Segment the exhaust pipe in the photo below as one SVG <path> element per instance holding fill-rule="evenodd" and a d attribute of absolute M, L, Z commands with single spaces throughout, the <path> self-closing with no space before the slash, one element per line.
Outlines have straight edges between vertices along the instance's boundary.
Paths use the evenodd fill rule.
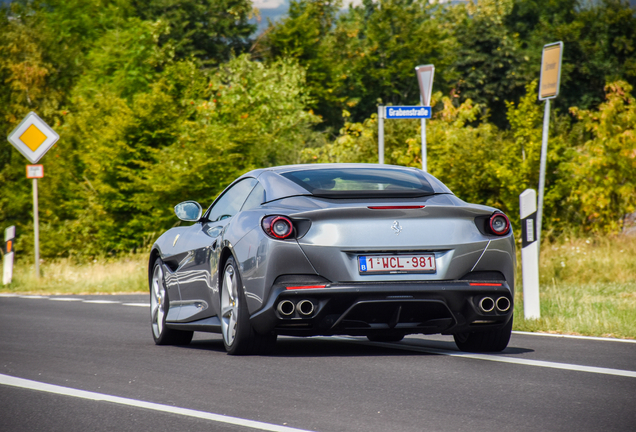
<path fill-rule="evenodd" d="M 510 300 L 506 297 L 501 296 L 503 297 L 498 298 L 496 302 L 496 306 L 498 311 L 503 312 L 507 312 L 510 308 L 511 304 Z"/>
<path fill-rule="evenodd" d="M 295 309 L 294 303 L 288 300 L 283 300 L 278 304 L 277 309 L 280 314 L 284 316 L 289 316 L 293 314 Z"/>
<path fill-rule="evenodd" d="M 485 297 L 480 300 L 479 305 L 479 306 L 482 311 L 487 313 L 493 311 L 495 307 L 495 303 L 493 299 L 489 297 Z"/>
<path fill-rule="evenodd" d="M 297 305 L 297 309 L 299 313 L 303 315 L 308 316 L 312 314 L 314 310 L 314 306 L 312 302 L 308 300 L 301 300 Z"/>

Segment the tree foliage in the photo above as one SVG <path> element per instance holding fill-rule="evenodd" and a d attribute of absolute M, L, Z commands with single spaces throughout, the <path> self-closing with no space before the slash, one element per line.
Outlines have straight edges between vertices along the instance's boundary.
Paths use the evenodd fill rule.
<path fill-rule="evenodd" d="M 377 162 L 377 105 L 419 104 L 419 91 L 413 68 L 420 64 L 435 64 L 434 118 L 427 122 L 428 168 L 462 199 L 500 207 L 516 222 L 519 192 L 538 183 L 543 108 L 536 97 L 541 48 L 547 43 L 562 39 L 565 45 L 560 96 L 553 103 L 548 154 L 544 222 L 554 234 L 577 227 L 581 232 L 617 232 L 625 214 L 636 210 L 635 153 L 636 17 L 625 1 L 487 0 L 465 3 L 406 0 L 367 0 L 343 10 L 339 0 L 292 0 L 289 15 L 257 36 L 251 23 L 252 4 L 246 0 L 16 0 L 0 7 L 0 130 L 6 137 L 28 112 L 34 111 L 59 132 L 61 139 L 42 160 L 46 175 L 39 183 L 42 256 L 91 256 L 143 247 L 176 222 L 171 208 L 182 199 L 194 199 L 208 205 L 234 177 L 254 168 L 303 162 Z M 0 147 L 0 222 L 18 227 L 17 250 L 32 249 L 32 215 L 31 184 L 24 176 L 25 159 L 7 143 Z M 421 167 L 420 122 L 415 120 L 385 121 L 386 162 Z"/>

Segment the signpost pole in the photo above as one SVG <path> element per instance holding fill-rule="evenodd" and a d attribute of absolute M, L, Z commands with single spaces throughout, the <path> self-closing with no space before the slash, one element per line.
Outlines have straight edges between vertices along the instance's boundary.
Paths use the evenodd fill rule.
<path fill-rule="evenodd" d="M 415 68 L 419 87 L 420 88 L 421 104 L 430 110 L 430 103 L 435 69 L 434 65 L 420 65 Z M 422 161 L 422 170 L 426 172 L 427 170 L 427 150 L 426 127 L 426 122 L 425 118 L 421 118 L 421 140 L 422 149 L 421 153 Z"/>
<path fill-rule="evenodd" d="M 543 49 L 542 56 L 539 89 L 539 100 L 545 101 L 545 105 L 540 165 L 539 192 L 536 229 L 537 233 L 537 253 L 540 253 L 540 245 L 542 226 L 542 217 L 544 200 L 545 178 L 546 172 L 550 111 L 550 100 L 558 96 L 560 84 L 560 77 L 563 47 L 563 42 L 556 42 L 554 43 L 546 44 Z"/>
<path fill-rule="evenodd" d="M 30 112 L 10 134 L 7 138 L 10 143 L 28 160 L 33 164 L 36 164 L 59 139 L 59 135 L 34 112 Z M 33 178 L 34 240 L 35 268 L 36 279 L 40 277 L 39 266 L 39 226 L 38 199 L 37 178 L 43 178 L 43 165 L 26 165 L 27 178 Z"/>
<path fill-rule="evenodd" d="M 426 172 L 427 170 L 427 151 L 426 128 L 426 119 L 422 118 L 421 121 L 421 135 L 422 145 L 422 170 Z"/>
<path fill-rule="evenodd" d="M 540 248 L 542 221 L 543 204 L 544 198 L 545 178 L 547 159 L 548 138 L 549 132 L 550 103 L 550 99 L 547 99 L 545 105 L 542 142 L 540 164 L 539 192 L 537 220 L 537 252 L 539 252 Z"/>
<path fill-rule="evenodd" d="M 39 221 L 38 198 L 38 191 L 37 178 L 33 178 L 33 200 L 34 222 L 34 242 L 35 264 L 35 273 L 37 279 L 40 275 L 39 266 Z"/>
<path fill-rule="evenodd" d="M 378 150 L 379 164 L 384 164 L 384 111 L 385 107 L 380 105 L 378 108 Z"/>

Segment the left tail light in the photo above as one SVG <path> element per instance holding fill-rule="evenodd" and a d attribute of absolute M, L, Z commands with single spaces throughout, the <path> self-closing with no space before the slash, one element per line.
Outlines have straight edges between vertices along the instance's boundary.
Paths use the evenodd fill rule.
<path fill-rule="evenodd" d="M 274 215 L 276 216 L 267 216 L 261 221 L 261 225 L 263 229 L 267 235 L 273 238 L 282 240 L 287 239 L 293 237 L 294 227 L 290 219 L 284 216 Z"/>

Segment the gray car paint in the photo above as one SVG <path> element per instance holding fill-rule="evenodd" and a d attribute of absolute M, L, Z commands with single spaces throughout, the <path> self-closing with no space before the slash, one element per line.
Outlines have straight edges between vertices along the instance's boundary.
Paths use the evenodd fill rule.
<path fill-rule="evenodd" d="M 468 204 L 457 198 L 438 179 L 426 174 L 437 195 L 414 199 L 377 200 L 379 205 L 422 204 L 425 208 L 414 210 L 373 210 L 366 208 L 374 202 L 367 200 L 329 200 L 310 197 L 305 189 L 282 177 L 280 173 L 296 170 L 364 166 L 397 168 L 383 165 L 331 164 L 280 167 L 255 170 L 238 178 L 226 190 L 245 177 L 256 177 L 265 189 L 265 202 L 260 208 L 240 213 L 223 221 L 213 222 L 198 222 L 189 227 L 177 227 L 167 231 L 154 243 L 152 256 L 159 256 L 165 263 L 164 272 L 170 295 L 169 321 L 187 322 L 215 316 L 219 310 L 219 275 L 223 263 L 218 260 L 223 250 L 229 250 L 239 265 L 250 314 L 257 312 L 263 305 L 277 277 L 286 274 L 311 274 L 323 276 L 333 282 L 453 280 L 472 270 L 498 270 L 504 274 L 510 288 L 514 291 L 514 240 L 511 233 L 503 237 L 486 236 L 479 232 L 474 223 L 475 216 L 492 214 L 496 209 L 485 206 Z M 360 254 L 408 252 L 432 252 L 436 255 L 437 273 L 423 274 L 359 275 L 357 258 Z M 271 213 L 312 220 L 312 227 L 304 237 L 294 240 L 279 240 L 268 237 L 260 227 L 260 220 Z M 397 236 L 390 226 L 397 220 L 405 229 Z M 178 281 L 179 296 L 175 295 L 174 279 Z M 182 236 L 174 245 L 176 234 Z"/>

